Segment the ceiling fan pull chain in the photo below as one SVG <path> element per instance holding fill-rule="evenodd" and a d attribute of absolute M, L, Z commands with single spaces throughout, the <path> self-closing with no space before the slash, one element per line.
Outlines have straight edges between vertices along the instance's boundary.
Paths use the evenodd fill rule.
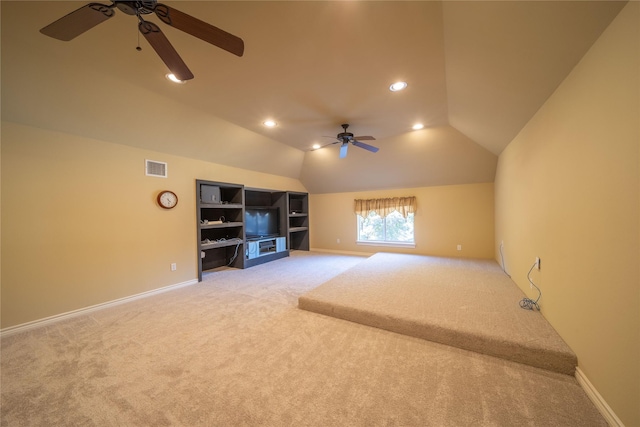
<path fill-rule="evenodd" d="M 137 40 L 137 45 L 136 49 L 137 51 L 141 51 L 142 49 L 140 45 L 140 32 L 138 28 L 136 28 Z M 138 17 L 140 20 L 139 14 Z"/>

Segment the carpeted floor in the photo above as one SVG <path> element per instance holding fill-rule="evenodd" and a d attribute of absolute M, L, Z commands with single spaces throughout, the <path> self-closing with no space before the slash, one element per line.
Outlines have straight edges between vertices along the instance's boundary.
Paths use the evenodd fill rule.
<path fill-rule="evenodd" d="M 313 253 L 294 252 L 291 257 L 245 270 L 229 270 L 207 275 L 199 284 L 117 306 L 30 331 L 1 338 L 1 425 L 6 426 L 459 426 L 603 426 L 607 425 L 573 377 L 297 309 L 297 297 L 361 262 L 363 258 Z"/>
<path fill-rule="evenodd" d="M 509 277 L 505 275 L 495 261 L 385 253 L 377 253 L 353 268 L 301 296 L 298 301 L 300 308 L 396 332 L 494 356 L 574 376 L 577 361 L 575 354 L 540 313 L 521 309 L 518 303 L 525 295 Z"/>

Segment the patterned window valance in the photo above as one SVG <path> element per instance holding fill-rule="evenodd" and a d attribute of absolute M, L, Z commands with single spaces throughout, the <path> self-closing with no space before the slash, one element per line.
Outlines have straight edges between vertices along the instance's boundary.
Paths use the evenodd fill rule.
<path fill-rule="evenodd" d="M 374 211 L 383 218 L 394 211 L 398 211 L 405 219 L 408 214 L 417 212 L 417 205 L 415 196 L 409 197 L 398 197 L 390 198 L 368 199 L 355 199 L 355 213 L 366 219 L 371 211 Z"/>

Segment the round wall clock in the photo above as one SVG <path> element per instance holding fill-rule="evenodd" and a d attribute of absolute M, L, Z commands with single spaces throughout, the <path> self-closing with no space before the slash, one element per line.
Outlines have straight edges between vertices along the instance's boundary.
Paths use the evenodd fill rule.
<path fill-rule="evenodd" d="M 168 209 L 174 208 L 178 202 L 178 198 L 176 194 L 168 190 L 164 190 L 159 193 L 157 199 L 158 204 L 163 208 Z"/>

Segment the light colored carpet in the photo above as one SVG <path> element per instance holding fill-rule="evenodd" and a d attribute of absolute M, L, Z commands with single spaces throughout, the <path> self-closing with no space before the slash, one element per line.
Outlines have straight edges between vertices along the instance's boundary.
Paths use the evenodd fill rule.
<path fill-rule="evenodd" d="M 1 339 L 1 425 L 6 426 L 457 426 L 606 426 L 605 422 L 572 377 L 297 309 L 297 297 L 332 277 L 362 262 L 363 258 L 296 252 L 290 257 L 245 270 L 229 270 L 207 275 L 201 283 Z"/>
<path fill-rule="evenodd" d="M 298 299 L 300 308 L 396 332 L 494 356 L 574 376 L 577 359 L 574 353 L 539 312 L 519 308 L 519 302 L 525 295 L 494 261 L 384 253 L 378 253 L 351 269 L 303 295 Z"/>

